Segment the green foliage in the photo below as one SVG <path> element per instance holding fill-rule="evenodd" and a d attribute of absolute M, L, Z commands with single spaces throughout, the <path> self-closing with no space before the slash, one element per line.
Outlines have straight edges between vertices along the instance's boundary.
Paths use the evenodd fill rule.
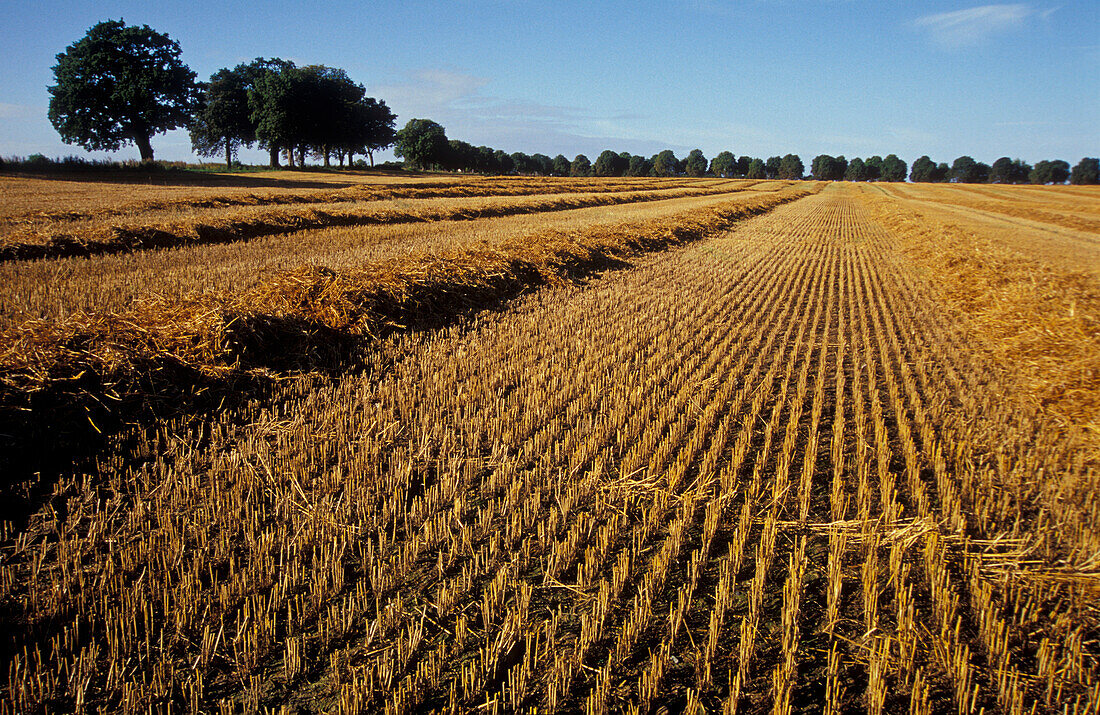
<path fill-rule="evenodd" d="M 597 176 L 609 177 L 622 176 L 626 171 L 629 165 L 629 159 L 624 159 L 621 155 L 609 150 L 604 150 L 597 158 L 596 162 L 592 165 L 592 172 Z"/>
<path fill-rule="evenodd" d="M 933 174 L 936 168 L 936 164 L 927 155 L 923 155 L 913 163 L 909 178 L 914 182 L 930 182 L 934 181 Z"/>
<path fill-rule="evenodd" d="M 989 166 L 983 163 L 977 162 L 970 156 L 964 155 L 956 159 L 953 163 L 950 172 L 950 177 L 955 181 L 961 183 L 985 183 L 988 178 L 990 170 Z"/>
<path fill-rule="evenodd" d="M 811 163 L 811 173 L 814 178 L 818 180 L 828 181 L 843 180 L 848 166 L 847 160 L 843 157 L 835 157 L 823 154 L 814 158 Z"/>
<path fill-rule="evenodd" d="M 536 173 L 542 176 L 550 176 L 553 172 L 553 161 L 549 156 L 539 153 L 531 155 L 531 159 L 536 169 Z"/>
<path fill-rule="evenodd" d="M 1082 158 L 1078 164 L 1073 167 L 1070 179 L 1071 184 L 1082 185 L 1100 183 L 1100 159 L 1096 158 Z"/>
<path fill-rule="evenodd" d="M 591 163 L 587 156 L 580 154 L 573 159 L 570 165 L 569 175 L 575 177 L 587 177 L 592 175 L 592 168 Z"/>
<path fill-rule="evenodd" d="M 895 154 L 889 154 L 882 162 L 881 176 L 882 180 L 890 182 L 904 182 L 908 169 L 906 162 L 902 160 Z"/>
<path fill-rule="evenodd" d="M 239 65 L 232 70 L 222 69 L 212 75 L 209 82 L 204 85 L 200 105 L 190 126 L 190 133 L 193 150 L 201 156 L 213 157 L 224 153 L 227 168 L 231 168 L 239 146 L 249 146 L 256 140 L 255 127 L 251 118 L 248 101 L 248 91 L 251 85 L 251 75 L 247 65 Z"/>
<path fill-rule="evenodd" d="M 407 123 L 404 128 L 397 132 L 394 153 L 415 168 L 425 169 L 443 164 L 447 159 L 449 147 L 444 128 L 439 124 L 429 119 L 414 118 Z"/>
<path fill-rule="evenodd" d="M 780 161 L 778 178 L 789 180 L 797 180 L 802 179 L 804 171 L 804 166 L 799 156 L 792 154 L 787 154 Z"/>
<path fill-rule="evenodd" d="M 571 165 L 568 159 L 563 154 L 557 154 L 552 161 L 552 174 L 556 176 L 569 176 Z"/>
<path fill-rule="evenodd" d="M 712 159 L 710 167 L 710 173 L 717 177 L 732 178 L 736 172 L 737 164 L 735 156 L 730 151 L 722 151 Z"/>
<path fill-rule="evenodd" d="M 1070 178 L 1070 168 L 1068 162 L 1062 160 L 1046 161 L 1045 160 L 1037 163 L 1029 175 L 1030 184 L 1063 184 Z"/>
<path fill-rule="evenodd" d="M 638 177 L 649 176 L 653 170 L 652 162 L 644 157 L 636 155 L 632 155 L 629 160 L 628 166 L 625 176 Z"/>
<path fill-rule="evenodd" d="M 706 174 L 708 166 L 707 160 L 700 149 L 693 149 L 684 160 L 684 171 L 688 176 L 695 177 L 701 177 Z"/>
<path fill-rule="evenodd" d="M 750 162 L 746 176 L 749 179 L 762 179 L 766 178 L 766 166 L 763 160 L 754 157 Z"/>
<path fill-rule="evenodd" d="M 883 177 L 884 169 L 884 163 L 881 157 L 875 155 L 865 160 L 865 169 L 868 181 L 877 181 Z"/>
<path fill-rule="evenodd" d="M 849 162 L 843 178 L 847 181 L 866 181 L 866 168 L 862 158 L 856 157 Z"/>
<path fill-rule="evenodd" d="M 989 183 L 1012 184 L 1020 184 L 1027 183 L 1032 167 L 1019 159 L 1013 160 L 1008 157 L 1000 157 L 991 166 L 988 179 Z"/>
<path fill-rule="evenodd" d="M 122 21 L 104 21 L 90 28 L 84 37 L 56 56 L 57 64 L 52 68 L 56 83 L 47 89 L 51 96 L 48 113 L 50 121 L 66 143 L 77 144 L 88 150 L 113 151 L 130 142 L 136 143 L 143 160 L 153 160 L 151 137 L 169 130 L 188 125 L 199 100 L 199 88 L 195 82 L 196 75 L 180 59 L 181 51 L 177 42 L 147 26 L 125 26 Z"/>
<path fill-rule="evenodd" d="M 780 169 L 782 162 L 782 158 L 778 156 L 768 157 L 765 163 L 765 173 L 767 179 L 778 179 L 780 175 Z"/>
<path fill-rule="evenodd" d="M 681 163 L 671 150 L 663 150 L 653 158 L 652 162 L 654 174 L 659 177 L 669 177 L 679 175 L 682 171 Z"/>

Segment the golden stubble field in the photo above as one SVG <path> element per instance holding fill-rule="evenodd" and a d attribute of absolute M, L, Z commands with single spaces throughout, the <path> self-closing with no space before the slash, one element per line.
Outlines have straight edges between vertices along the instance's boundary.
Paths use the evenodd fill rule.
<path fill-rule="evenodd" d="M 1097 711 L 1098 567 L 1100 193 L 1089 187 L 927 186 L 673 180 L 426 179 L 378 184 L 331 175 L 332 187 L 160 187 L 129 194 L 70 185 L 53 197 L 43 181 L 0 179 L 13 201 L 5 222 L 2 297 L 0 364 L 6 504 L 0 585 L 4 670 L 0 711 L 209 712 L 965 712 L 1056 713 Z M 41 258 L 19 258 L 26 246 L 46 246 Z"/>

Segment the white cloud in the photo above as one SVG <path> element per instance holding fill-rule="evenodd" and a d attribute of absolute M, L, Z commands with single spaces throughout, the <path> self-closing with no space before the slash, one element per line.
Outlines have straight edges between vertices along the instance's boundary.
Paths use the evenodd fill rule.
<path fill-rule="evenodd" d="M 962 47 L 980 44 L 994 35 L 1021 27 L 1026 19 L 1037 14 L 1028 4 L 1022 3 L 986 5 L 961 10 L 929 15 L 916 19 L 912 24 L 917 28 L 928 32 L 934 41 L 946 47 Z M 1040 14 L 1045 18 L 1052 10 Z"/>

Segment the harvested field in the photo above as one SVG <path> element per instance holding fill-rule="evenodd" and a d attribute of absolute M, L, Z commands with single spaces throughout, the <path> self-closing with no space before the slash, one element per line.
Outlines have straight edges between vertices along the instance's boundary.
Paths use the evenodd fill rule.
<path fill-rule="evenodd" d="M 645 203 L 548 214 L 537 227 L 518 217 L 386 227 L 330 229 L 263 240 L 305 247 L 299 266 L 273 262 L 254 283 L 194 282 L 175 297 L 10 325 L 3 337 L 7 405 L 53 389 L 77 403 L 96 388 L 95 419 L 166 376 L 265 375 L 266 390 L 203 413 L 134 412 L 87 456 L 50 475 L 25 454 L 20 464 L 32 478 L 13 493 L 27 509 L 4 526 L 0 589 L 7 675 L 0 710 L 403 712 L 965 712 L 1096 712 L 1100 589 L 1096 453 L 1088 452 L 1097 350 L 1061 342 L 1060 332 L 1095 340 L 1095 277 L 1020 251 L 993 222 L 971 234 L 923 199 L 875 186 L 798 185 Z M 79 259 L 97 263 L 177 253 L 218 273 L 214 252 L 262 241 Z M 1031 350 L 1076 361 L 1070 371 L 998 350 L 1006 330 L 1027 336 Z M 1071 323 L 1044 323 L 1059 289 L 1072 291 Z M 237 320 L 278 337 L 240 350 Z M 408 253 L 370 254 L 371 235 L 384 235 Z M 447 251 L 434 230 L 477 227 Z M 1056 415 L 1034 392 L 1041 381 L 1050 394 L 1070 393 Z M 302 329 L 296 343 L 272 327 L 276 320 Z M 256 352 L 301 354 L 292 367 Z M 323 357 L 332 341 L 347 341 L 340 360 Z"/>
<path fill-rule="evenodd" d="M 620 185 L 601 186 L 595 192 L 581 190 L 558 193 L 555 187 L 538 184 L 500 188 L 487 187 L 484 194 L 474 190 L 384 191 L 305 197 L 315 200 L 265 199 L 255 203 L 221 202 L 199 206 L 189 203 L 134 209 L 121 218 L 111 211 L 85 219 L 66 214 L 61 218 L 36 216 L 17 222 L 7 236 L 0 232 L 0 261 L 73 256 L 87 256 L 212 243 L 222 243 L 325 227 L 390 224 L 445 220 L 457 220 L 537 213 L 729 193 L 761 183 L 757 190 L 778 190 L 790 182 L 722 182 L 713 182 L 710 187 L 658 187 L 640 191 Z"/>

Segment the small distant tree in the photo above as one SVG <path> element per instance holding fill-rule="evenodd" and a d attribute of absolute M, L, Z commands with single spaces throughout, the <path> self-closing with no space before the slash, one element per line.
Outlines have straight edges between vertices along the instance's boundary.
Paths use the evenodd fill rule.
<path fill-rule="evenodd" d="M 863 160 L 858 157 L 854 157 L 849 163 L 844 175 L 844 180 L 857 182 L 866 180 L 866 170 Z"/>
<path fill-rule="evenodd" d="M 766 166 L 763 160 L 754 157 L 750 162 L 746 177 L 749 179 L 762 179 L 766 178 Z"/>
<path fill-rule="evenodd" d="M 957 158 L 953 163 L 950 174 L 952 179 L 959 183 L 985 183 L 989 175 L 990 167 L 984 163 L 976 162 L 971 156 L 965 155 Z"/>
<path fill-rule="evenodd" d="M 622 156 L 610 150 L 604 150 L 598 157 L 592 168 L 594 175 L 604 177 L 611 177 L 622 176 L 629 165 L 629 160 L 624 160 Z"/>
<path fill-rule="evenodd" d="M 700 149 L 693 149 L 684 160 L 684 170 L 687 175 L 693 177 L 701 177 L 705 175 L 708 167 L 708 163 L 703 153 Z"/>
<path fill-rule="evenodd" d="M 884 164 L 883 159 L 879 156 L 875 155 L 865 160 L 865 169 L 868 181 L 877 181 L 883 177 Z"/>
<path fill-rule="evenodd" d="M 1064 184 L 1070 176 L 1070 168 L 1068 162 L 1062 160 L 1046 161 L 1045 160 L 1037 163 L 1029 175 L 1030 184 Z"/>
<path fill-rule="evenodd" d="M 813 159 L 811 166 L 811 173 L 815 179 L 828 181 L 841 180 L 843 179 L 848 166 L 847 161 L 843 156 L 839 157 L 833 157 L 829 155 L 819 155 Z"/>
<path fill-rule="evenodd" d="M 533 175 L 538 173 L 538 168 L 537 164 L 531 155 L 528 155 L 523 152 L 513 152 L 511 156 L 516 173 L 528 175 Z"/>
<path fill-rule="evenodd" d="M 656 175 L 660 177 L 667 177 L 679 175 L 682 171 L 681 162 L 676 158 L 674 153 L 670 150 L 663 150 L 653 158 L 653 170 Z"/>
<path fill-rule="evenodd" d="M 913 163 L 909 177 L 912 182 L 933 182 L 932 176 L 937 165 L 926 155 L 922 155 Z"/>
<path fill-rule="evenodd" d="M 547 155 L 539 153 L 531 154 L 531 160 L 537 174 L 544 176 L 550 176 L 553 172 L 553 160 Z"/>
<path fill-rule="evenodd" d="M 589 158 L 583 154 L 578 154 L 570 164 L 569 175 L 575 177 L 587 177 L 592 175 L 592 167 Z"/>
<path fill-rule="evenodd" d="M 775 179 L 779 178 L 781 164 L 782 162 L 782 158 L 778 156 L 768 157 L 765 163 L 766 178 L 771 179 Z"/>
<path fill-rule="evenodd" d="M 452 139 L 448 141 L 448 149 L 445 160 L 443 163 L 444 168 L 453 171 L 471 172 L 476 169 L 477 157 L 477 152 L 476 148 L 464 141 Z"/>
<path fill-rule="evenodd" d="M 637 177 L 649 176 L 652 170 L 652 164 L 649 159 L 638 155 L 632 155 L 629 160 L 626 176 Z"/>
<path fill-rule="evenodd" d="M 56 56 L 57 63 L 53 68 L 55 84 L 47 88 L 50 95 L 48 118 L 65 143 L 76 144 L 93 151 L 116 151 L 124 144 L 135 143 L 143 162 L 155 158 L 150 140 L 154 135 L 188 125 L 200 101 L 200 88 L 196 83 L 196 74 L 181 61 L 181 49 L 177 42 L 147 26 L 127 26 L 121 21 L 108 20 L 92 26 L 84 37 Z"/>
<path fill-rule="evenodd" d="M 441 164 L 445 161 L 449 147 L 444 128 L 439 124 L 429 119 L 414 118 L 407 123 L 404 128 L 397 132 L 394 154 L 400 158 L 404 158 L 412 167 L 424 169 Z"/>
<path fill-rule="evenodd" d="M 1071 184 L 1079 185 L 1094 184 L 1100 183 L 1100 159 L 1096 158 L 1082 158 L 1078 164 L 1072 168 L 1070 180 Z"/>
<path fill-rule="evenodd" d="M 557 154 L 552 161 L 552 167 L 553 175 L 558 176 L 567 176 L 570 174 L 571 164 L 569 160 L 561 154 Z"/>
<path fill-rule="evenodd" d="M 788 154 L 781 159 L 779 173 L 779 179 L 794 180 L 801 180 L 805 171 L 803 163 L 798 155 Z"/>
<path fill-rule="evenodd" d="M 710 169 L 710 173 L 717 177 L 732 178 L 736 170 L 736 158 L 730 151 L 722 151 L 711 160 Z"/>
<path fill-rule="evenodd" d="M 904 182 L 908 171 L 908 167 L 905 161 L 901 160 L 896 154 L 889 154 L 883 160 L 882 165 L 881 176 L 882 180 L 890 182 Z"/>
<path fill-rule="evenodd" d="M 1008 157 L 1001 157 L 996 160 L 990 168 L 988 179 L 989 183 L 1012 184 L 1022 184 L 1028 182 L 1031 166 L 1019 159 L 1012 160 Z"/>
<path fill-rule="evenodd" d="M 493 152 L 497 172 L 507 175 L 513 173 L 516 169 L 512 156 L 501 150 L 496 150 Z"/>

